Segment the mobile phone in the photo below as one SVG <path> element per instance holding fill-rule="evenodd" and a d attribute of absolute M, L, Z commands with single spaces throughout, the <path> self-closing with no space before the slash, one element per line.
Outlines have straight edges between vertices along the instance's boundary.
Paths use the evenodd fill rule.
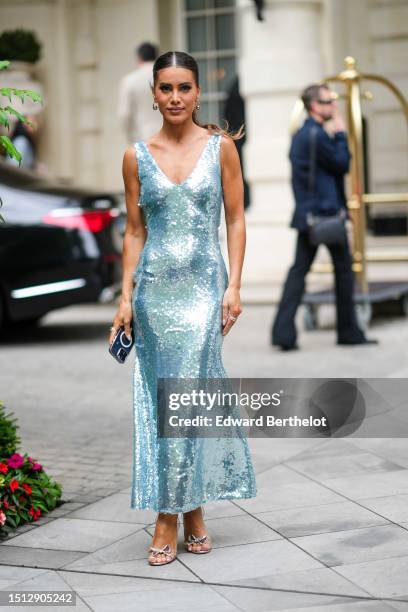
<path fill-rule="evenodd" d="M 118 329 L 109 347 L 109 352 L 119 363 L 123 364 L 128 356 L 131 350 L 134 343 L 134 334 L 132 325 L 131 327 L 131 336 L 130 340 L 125 333 L 125 328 L 122 324 Z"/>

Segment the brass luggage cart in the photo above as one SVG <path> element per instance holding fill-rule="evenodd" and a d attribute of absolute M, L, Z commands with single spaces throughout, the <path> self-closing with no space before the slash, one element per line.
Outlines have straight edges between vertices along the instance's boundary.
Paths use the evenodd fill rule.
<path fill-rule="evenodd" d="M 345 90 L 344 95 L 348 128 L 348 138 L 350 150 L 352 155 L 350 173 L 350 196 L 348 200 L 348 207 L 353 226 L 352 257 L 356 283 L 354 298 L 358 322 L 362 328 L 367 329 L 375 308 L 408 316 L 408 274 L 401 280 L 369 282 L 367 278 L 367 262 L 395 262 L 408 261 L 408 244 L 406 253 L 369 253 L 366 248 L 366 208 L 380 204 L 408 204 L 408 193 L 366 193 L 364 170 L 363 121 L 361 102 L 362 95 L 369 100 L 373 97 L 370 92 L 361 93 L 361 82 L 370 81 L 383 85 L 397 98 L 408 122 L 408 103 L 399 89 L 387 79 L 378 75 L 360 73 L 356 68 L 355 59 L 349 56 L 345 58 L 345 70 L 337 75 L 325 78 L 321 82 L 334 82 L 341 83 Z M 304 325 L 307 330 L 317 329 L 318 306 L 322 304 L 333 304 L 335 300 L 334 289 L 303 294 L 302 302 L 304 309 Z M 292 116 L 291 131 L 297 128 L 303 105 L 300 99 L 296 103 Z M 313 271 L 326 272 L 332 270 L 332 264 L 316 264 L 312 267 Z"/>

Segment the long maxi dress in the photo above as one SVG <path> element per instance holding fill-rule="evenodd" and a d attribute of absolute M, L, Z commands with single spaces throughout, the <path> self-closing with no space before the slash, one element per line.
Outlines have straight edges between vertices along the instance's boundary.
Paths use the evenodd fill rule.
<path fill-rule="evenodd" d="M 162 438 L 157 435 L 157 378 L 227 378 L 221 355 L 222 341 L 222 299 L 228 284 L 228 275 L 219 242 L 220 213 L 223 202 L 220 161 L 221 134 L 212 132 L 191 174 L 181 184 L 172 182 L 160 168 L 144 140 L 134 143 L 137 158 L 140 187 L 139 205 L 142 209 L 147 230 L 147 237 L 133 274 L 135 284 L 132 296 L 133 327 L 135 336 L 135 350 L 133 382 L 133 463 L 130 508 L 141 509 L 149 508 L 158 512 L 175 513 L 190 511 L 209 501 L 255 497 L 257 492 L 254 471 L 247 439 L 243 437 Z"/>

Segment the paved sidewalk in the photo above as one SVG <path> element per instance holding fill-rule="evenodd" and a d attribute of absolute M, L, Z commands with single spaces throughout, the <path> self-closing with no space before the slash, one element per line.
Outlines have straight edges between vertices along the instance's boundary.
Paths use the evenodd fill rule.
<path fill-rule="evenodd" d="M 131 389 L 132 359 L 122 368 L 104 350 L 114 307 L 81 306 L 50 314 L 38 330 L 22 333 L 19 341 L 2 341 L 0 361 L 1 398 L 19 419 L 22 450 L 37 458 L 62 485 L 64 504 L 33 525 L 23 526 L 0 544 L 0 589 L 5 590 L 76 590 L 78 610 L 112 611 L 117 610 L 212 611 L 216 612 L 249 611 L 387 612 L 408 610 L 408 441 L 404 439 L 250 439 L 259 493 L 255 499 L 207 503 L 204 516 L 215 546 L 209 555 L 194 555 L 184 552 L 180 525 L 178 559 L 166 567 L 150 567 L 145 560 L 154 529 L 155 512 L 130 509 Z M 299 351 L 283 354 L 268 345 L 272 307 L 247 305 L 234 331 L 224 341 L 224 361 L 230 377 L 407 377 L 408 320 L 402 318 L 375 321 L 369 335 L 380 338 L 380 346 L 342 347 L 334 345 L 333 314 L 329 308 L 321 314 L 322 328 L 313 332 L 302 332 L 299 312 Z M 61 610 L 61 607 L 44 606 L 44 610 Z"/>

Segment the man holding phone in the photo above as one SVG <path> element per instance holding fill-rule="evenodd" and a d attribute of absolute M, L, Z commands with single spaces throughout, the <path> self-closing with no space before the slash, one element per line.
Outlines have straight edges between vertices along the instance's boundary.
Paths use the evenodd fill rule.
<path fill-rule="evenodd" d="M 345 124 L 329 86 L 325 84 L 314 84 L 307 87 L 302 93 L 302 99 L 308 115 L 303 125 L 293 136 L 289 154 L 292 170 L 291 180 L 296 204 L 291 221 L 290 226 L 298 230 L 295 258 L 284 285 L 281 298 L 271 332 L 271 343 L 285 350 L 297 349 L 296 337 L 295 316 L 305 288 L 305 277 L 315 257 L 318 247 L 310 242 L 308 233 L 307 214 L 311 212 L 310 177 L 312 161 L 314 166 L 314 204 L 317 203 L 319 214 L 334 214 L 343 208 L 350 223 L 344 187 L 344 177 L 349 168 L 350 154 L 348 147 Z M 327 245 L 333 262 L 335 281 L 337 325 L 337 344 L 355 345 L 360 344 L 377 344 L 378 340 L 368 339 L 357 323 L 354 306 L 353 295 L 354 282 L 349 244 L 347 239 L 343 245 Z M 314 161 L 311 155 L 311 130 L 315 130 Z"/>

